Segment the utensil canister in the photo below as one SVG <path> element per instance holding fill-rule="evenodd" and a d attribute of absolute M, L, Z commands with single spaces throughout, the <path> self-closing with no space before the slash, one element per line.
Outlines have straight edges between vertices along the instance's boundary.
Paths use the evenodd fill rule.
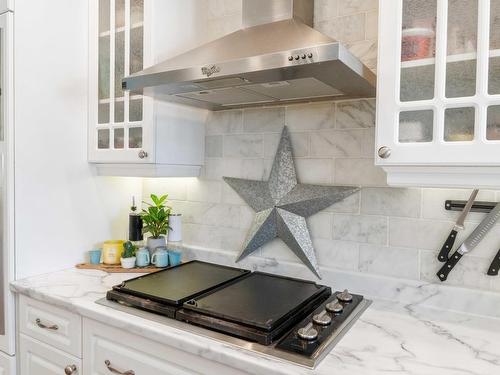
<path fill-rule="evenodd" d="M 169 218 L 169 224 L 170 228 L 168 234 L 168 242 L 177 242 L 182 241 L 182 215 L 180 214 L 172 214 Z"/>

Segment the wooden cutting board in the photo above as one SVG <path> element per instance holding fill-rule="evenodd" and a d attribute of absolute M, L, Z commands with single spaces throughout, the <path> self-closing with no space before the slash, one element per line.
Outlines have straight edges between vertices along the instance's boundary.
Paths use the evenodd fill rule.
<path fill-rule="evenodd" d="M 129 269 L 125 269 L 120 266 L 122 265 L 115 265 L 99 264 L 81 263 L 76 265 L 76 268 L 81 269 L 94 269 L 104 271 L 110 273 L 151 273 L 163 270 L 165 268 L 158 268 L 152 265 L 145 267 L 137 267 Z"/>

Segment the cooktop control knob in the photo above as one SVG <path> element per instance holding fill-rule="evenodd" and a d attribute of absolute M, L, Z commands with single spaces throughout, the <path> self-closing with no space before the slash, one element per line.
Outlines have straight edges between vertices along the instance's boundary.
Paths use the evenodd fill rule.
<path fill-rule="evenodd" d="M 342 304 L 340 304 L 338 300 L 334 300 L 326 305 L 325 307 L 328 312 L 332 313 L 339 314 L 343 311 L 343 307 Z"/>
<path fill-rule="evenodd" d="M 336 296 L 339 301 L 346 302 L 351 302 L 353 298 L 351 294 L 349 293 L 347 289 L 345 289 L 342 293 L 338 293 Z"/>
<path fill-rule="evenodd" d="M 313 316 L 313 322 L 318 325 L 325 326 L 331 324 L 332 319 L 328 313 L 327 310 L 323 310 L 322 312 Z"/>
<path fill-rule="evenodd" d="M 318 331 L 314 328 L 312 323 L 310 323 L 304 327 L 299 329 L 297 333 L 300 339 L 311 341 L 315 340 L 318 336 Z"/>

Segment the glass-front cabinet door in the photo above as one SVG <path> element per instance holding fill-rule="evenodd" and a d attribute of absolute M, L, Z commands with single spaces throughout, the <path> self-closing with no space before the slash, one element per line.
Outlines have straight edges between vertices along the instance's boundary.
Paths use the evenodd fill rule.
<path fill-rule="evenodd" d="M 376 164 L 383 166 L 500 166 L 500 0 L 398 0 L 380 2 L 380 14 L 377 121 Z"/>
<path fill-rule="evenodd" d="M 89 161 L 96 162 L 125 163 L 149 163 L 154 161 L 154 154 L 152 138 L 151 99 L 143 96 L 142 90 L 127 92 L 122 89 L 122 79 L 126 76 L 142 70 L 148 57 L 145 53 L 145 0 L 92 0 L 90 12 L 90 58 L 89 117 Z"/>

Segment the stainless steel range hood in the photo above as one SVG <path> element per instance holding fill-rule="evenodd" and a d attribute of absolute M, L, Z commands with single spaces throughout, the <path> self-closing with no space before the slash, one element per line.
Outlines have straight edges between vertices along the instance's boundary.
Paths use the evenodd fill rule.
<path fill-rule="evenodd" d="M 314 0 L 243 0 L 243 28 L 240 30 L 146 69 L 123 79 L 123 87 L 127 90 L 145 89 L 144 93 L 161 100 L 171 101 L 212 110 L 220 110 L 260 105 L 268 105 L 321 100 L 375 96 L 376 75 L 338 42 L 312 28 Z"/>

